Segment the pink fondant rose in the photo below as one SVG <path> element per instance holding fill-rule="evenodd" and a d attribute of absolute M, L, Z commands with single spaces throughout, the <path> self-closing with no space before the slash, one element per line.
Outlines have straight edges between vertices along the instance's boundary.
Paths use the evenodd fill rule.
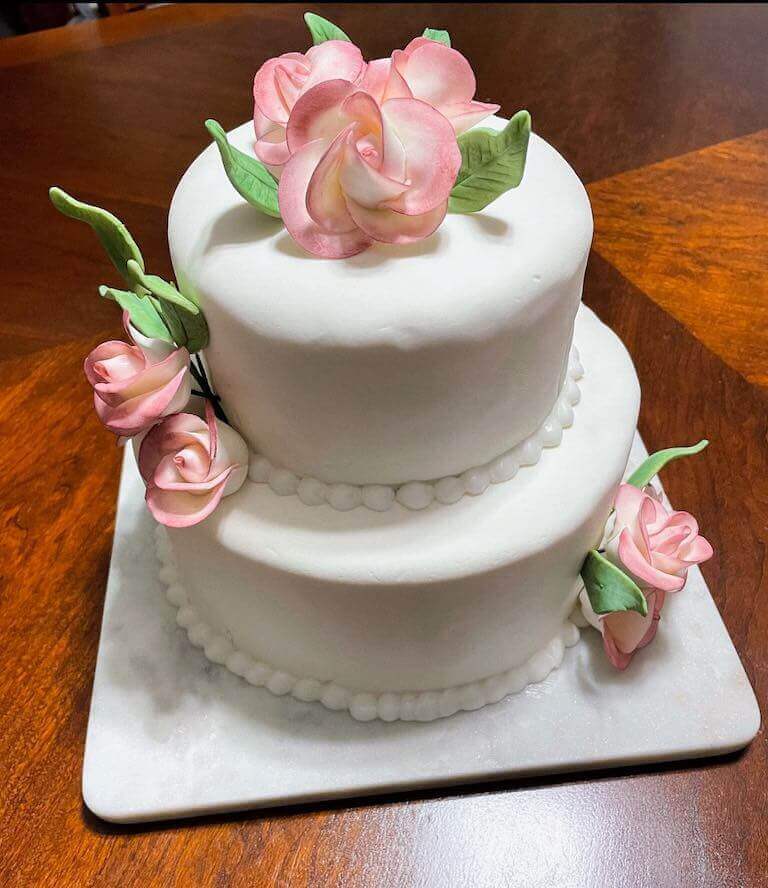
<path fill-rule="evenodd" d="M 666 593 L 680 591 L 685 584 L 689 568 L 710 558 L 714 552 L 708 541 L 698 533 L 698 525 L 694 517 L 687 512 L 667 510 L 653 487 L 649 485 L 642 489 L 623 482 L 615 496 L 613 521 L 604 555 L 633 580 L 644 592 L 648 607 L 646 617 L 635 611 L 623 611 L 597 615 L 590 604 L 586 591 L 582 591 L 580 601 L 585 619 L 601 632 L 605 650 L 612 664 L 619 669 L 625 669 L 636 651 L 651 642 L 655 636 Z"/>
<path fill-rule="evenodd" d="M 634 611 L 615 612 L 601 615 L 596 614 L 592 608 L 585 590 L 580 594 L 580 603 L 584 617 L 592 626 L 601 632 L 605 651 L 610 661 L 616 668 L 623 670 L 628 666 L 635 652 L 652 641 L 656 633 L 661 610 L 664 603 L 665 595 L 663 591 L 654 590 L 646 594 L 648 612 L 646 617 Z"/>
<path fill-rule="evenodd" d="M 315 86 L 297 100 L 287 124 L 287 143 L 291 156 L 281 175 L 278 196 L 283 221 L 292 237 L 309 252 L 328 258 L 341 258 L 361 252 L 374 242 L 405 243 L 425 238 L 437 228 L 446 213 L 449 195 L 462 161 L 452 125 L 443 115 L 422 101 L 411 98 L 386 98 L 381 104 L 346 80 L 334 79 Z"/>
<path fill-rule="evenodd" d="M 94 391 L 94 405 L 100 420 L 109 430 L 118 435 L 130 437 L 144 431 L 163 417 L 183 409 L 190 397 L 191 379 L 189 368 L 190 357 L 187 350 L 162 341 L 142 336 L 124 318 L 125 327 L 135 344 L 130 345 L 121 341 L 109 341 L 101 344 L 88 355 L 84 363 L 84 372 Z"/>
<path fill-rule="evenodd" d="M 499 111 L 499 105 L 474 101 L 476 81 L 470 64 L 464 56 L 456 50 L 428 38 L 418 36 L 402 50 L 396 50 L 389 59 L 380 59 L 369 62 L 360 86 L 381 103 L 393 97 L 411 97 L 424 101 L 438 110 L 451 122 L 456 134 L 462 133 L 487 116 Z"/>
<path fill-rule="evenodd" d="M 277 175 L 290 156 L 285 132 L 291 112 L 297 100 L 313 86 L 330 79 L 342 79 L 355 83 L 364 72 L 365 66 L 360 49 L 348 41 L 330 40 L 309 49 L 306 54 L 292 52 L 269 60 L 263 64 L 255 76 L 253 89 L 254 101 L 254 125 L 257 140 L 255 150 L 257 157 Z"/>
<path fill-rule="evenodd" d="M 229 426 L 216 420 L 211 404 L 207 400 L 205 419 L 185 412 L 169 416 L 151 429 L 142 442 L 139 452 L 139 469 L 146 486 L 146 503 L 157 521 L 169 527 L 186 527 L 199 523 L 214 511 L 223 496 L 236 492 L 245 480 L 248 464 L 248 448 L 240 435 Z"/>
<path fill-rule="evenodd" d="M 714 552 L 708 541 L 698 533 L 698 524 L 695 518 L 687 512 L 667 510 L 654 489 L 649 485 L 642 490 L 624 482 L 620 486 L 614 502 L 615 513 L 613 527 L 606 545 L 606 557 L 632 577 L 641 589 L 657 589 L 663 592 L 673 592 L 681 590 L 685 584 L 688 570 L 691 566 L 708 560 Z"/>

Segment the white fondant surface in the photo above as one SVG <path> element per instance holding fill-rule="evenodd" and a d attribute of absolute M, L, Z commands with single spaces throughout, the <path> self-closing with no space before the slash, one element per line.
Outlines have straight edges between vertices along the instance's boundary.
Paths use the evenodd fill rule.
<path fill-rule="evenodd" d="M 578 381 L 584 375 L 577 351 L 573 347 L 569 361 L 568 372 L 558 397 L 550 413 L 539 428 L 514 447 L 484 465 L 469 468 L 457 476 L 450 476 L 430 481 L 413 481 L 403 485 L 354 485 L 343 483 L 327 484 L 315 478 L 299 476 L 283 467 L 274 466 L 263 455 L 253 454 L 250 460 L 249 477 L 253 482 L 268 484 L 273 492 L 281 496 L 296 495 L 306 506 L 318 506 L 325 503 L 340 511 L 347 511 L 361 506 L 377 511 L 386 511 L 397 502 L 408 509 L 421 510 L 433 503 L 453 504 L 466 495 L 476 496 L 484 492 L 490 484 L 506 482 L 515 476 L 520 468 L 537 464 L 544 449 L 559 446 L 565 429 L 573 424 L 574 410 L 580 399 Z"/>
<path fill-rule="evenodd" d="M 253 448 L 275 464 L 328 483 L 395 484 L 451 476 L 495 458 L 535 431 L 549 414 L 563 381 L 592 233 L 591 209 L 583 184 L 561 156 L 541 138 L 532 135 L 523 182 L 479 214 L 450 216 L 432 237 L 411 246 L 378 245 L 350 260 L 325 260 L 305 254 L 279 225 L 244 202 L 228 182 L 213 144 L 196 159 L 179 184 L 169 214 L 169 243 L 177 280 L 200 299 L 212 334 L 206 357 L 229 417 Z M 232 143 L 251 153 L 253 129 L 248 123 L 231 132 Z M 502 119 L 492 118 L 489 125 L 502 127 Z"/>
<path fill-rule="evenodd" d="M 99 817 L 120 822 L 145 821 L 369 794 L 727 753 L 748 744 L 759 728 L 760 716 L 754 693 L 698 568 L 691 571 L 685 590 L 668 601 L 656 641 L 636 656 L 628 670 L 619 673 L 606 661 L 598 634 L 586 629 L 578 646 L 566 652 L 564 664 L 545 680 L 493 706 L 428 723 L 356 722 L 340 713 L 252 687 L 222 667 L 213 666 L 174 622 L 174 608 L 165 600 L 154 553 L 155 524 L 143 502 L 144 491 L 130 449 L 126 449 L 82 773 L 85 804 Z M 637 437 L 631 468 L 648 455 Z"/>
<path fill-rule="evenodd" d="M 326 505 L 310 508 L 293 496 L 278 497 L 267 486 L 247 482 L 237 495 L 225 499 L 213 515 L 197 526 L 166 531 L 178 566 L 178 581 L 198 625 L 230 643 L 233 649 L 288 676 L 280 685 L 290 691 L 298 679 L 312 679 L 375 695 L 377 707 L 384 694 L 445 690 L 471 684 L 522 666 L 561 633 L 579 589 L 579 570 L 587 550 L 599 541 L 615 489 L 626 465 L 638 413 L 639 389 L 632 362 L 618 338 L 585 307 L 577 318 L 576 340 L 585 368 L 578 420 L 561 446 L 545 453 L 537 465 L 522 469 L 512 483 L 495 485 L 479 497 L 467 497 L 451 505 L 436 503 L 417 513 L 396 504 L 385 513 L 362 510 L 339 512 Z M 467 709 L 489 701 L 494 695 L 472 691 Z M 441 700 L 434 699 L 430 717 L 443 715 Z M 350 708 L 350 696 L 336 701 L 338 708 Z M 226 661 L 229 650 L 212 656 Z"/>

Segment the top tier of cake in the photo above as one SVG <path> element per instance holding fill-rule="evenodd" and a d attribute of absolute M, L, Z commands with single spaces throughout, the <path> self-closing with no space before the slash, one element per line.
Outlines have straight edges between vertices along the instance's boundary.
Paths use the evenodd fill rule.
<path fill-rule="evenodd" d="M 228 416 L 255 451 L 299 474 L 330 482 L 398 484 L 456 474 L 494 458 L 536 431 L 552 408 L 564 379 L 592 232 L 592 215 L 585 189 L 566 161 L 543 140 L 532 134 L 523 182 L 477 215 L 451 215 L 432 237 L 411 246 L 380 245 L 347 260 L 323 260 L 305 254 L 278 223 L 245 203 L 228 182 L 214 145 L 206 149 L 187 170 L 175 193 L 169 217 L 170 250 L 177 279 L 203 306 L 212 337 L 205 356 Z M 252 154 L 253 132 L 250 122 L 229 134 L 232 144 Z M 500 129 L 505 121 L 493 117 L 488 124 Z"/>

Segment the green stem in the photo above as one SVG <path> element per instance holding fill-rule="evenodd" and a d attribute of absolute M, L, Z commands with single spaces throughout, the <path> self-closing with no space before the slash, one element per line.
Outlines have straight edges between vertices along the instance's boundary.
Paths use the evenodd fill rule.
<path fill-rule="evenodd" d="M 192 355 L 190 361 L 190 370 L 194 378 L 202 390 L 202 396 L 212 403 L 216 417 L 223 422 L 229 423 L 221 405 L 219 396 L 215 394 L 210 385 L 203 365 L 198 355 Z"/>

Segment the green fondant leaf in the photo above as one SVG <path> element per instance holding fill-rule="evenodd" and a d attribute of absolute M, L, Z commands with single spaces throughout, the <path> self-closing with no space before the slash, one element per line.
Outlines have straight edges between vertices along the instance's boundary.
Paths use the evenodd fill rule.
<path fill-rule="evenodd" d="M 77 200 L 56 186 L 49 189 L 49 196 L 55 208 L 68 217 L 85 222 L 92 227 L 115 267 L 124 279 L 130 284 L 130 279 L 127 269 L 127 262 L 133 259 L 143 270 L 144 262 L 140 250 L 124 224 L 108 211 Z"/>
<path fill-rule="evenodd" d="M 255 158 L 249 156 L 230 145 L 225 132 L 216 120 L 206 120 L 205 126 L 211 136 L 217 144 L 225 171 L 232 185 L 245 200 L 265 214 L 280 219 L 277 183 L 264 165 Z"/>
<path fill-rule="evenodd" d="M 165 324 L 171 332 L 174 341 L 177 345 L 187 347 L 191 354 L 199 351 L 207 345 L 209 338 L 207 323 L 202 312 L 194 300 L 180 293 L 174 285 L 155 275 L 145 273 L 134 261 L 128 261 L 127 268 L 136 289 L 150 292 Z"/>
<path fill-rule="evenodd" d="M 687 447 L 675 447 L 662 450 L 650 455 L 629 477 L 626 482 L 641 489 L 670 462 L 682 457 L 699 453 L 708 446 L 708 439 L 703 439 L 695 445 Z"/>
<path fill-rule="evenodd" d="M 451 48 L 451 42 L 449 32 L 445 30 L 426 28 L 422 36 L 429 39 L 443 44 Z"/>
<path fill-rule="evenodd" d="M 169 342 L 174 341 L 158 310 L 149 296 L 139 296 L 136 292 L 120 290 L 102 285 L 98 290 L 102 297 L 116 301 L 121 308 L 128 313 L 131 322 L 137 330 L 147 336 Z"/>
<path fill-rule="evenodd" d="M 172 339 L 175 344 L 181 347 L 188 347 L 191 353 L 193 350 L 189 344 L 189 338 L 184 325 L 175 307 L 172 303 L 164 303 L 159 300 L 155 300 L 156 306 L 171 334 Z"/>
<path fill-rule="evenodd" d="M 136 262 L 129 260 L 127 267 L 133 285 L 139 285 L 150 292 L 159 299 L 167 302 L 171 302 L 178 306 L 195 315 L 199 313 L 199 307 L 190 299 L 179 292 L 174 286 L 158 276 L 146 273 Z"/>
<path fill-rule="evenodd" d="M 620 611 L 634 611 L 645 617 L 648 612 L 646 599 L 642 592 L 632 579 L 598 552 L 594 549 L 589 552 L 581 570 L 581 574 L 591 606 L 597 615 Z"/>
<path fill-rule="evenodd" d="M 449 210 L 458 213 L 468 213 L 480 211 L 506 191 L 519 185 L 523 175 L 531 128 L 530 114 L 526 111 L 520 111 L 510 120 L 502 131 L 496 132 L 487 128 L 473 129 L 459 136 L 458 143 L 462 158 L 462 164 L 449 199 Z"/>
<path fill-rule="evenodd" d="M 304 19 L 312 37 L 314 46 L 329 40 L 338 40 L 351 42 L 346 33 L 333 23 L 314 13 L 308 12 L 304 14 Z"/>

